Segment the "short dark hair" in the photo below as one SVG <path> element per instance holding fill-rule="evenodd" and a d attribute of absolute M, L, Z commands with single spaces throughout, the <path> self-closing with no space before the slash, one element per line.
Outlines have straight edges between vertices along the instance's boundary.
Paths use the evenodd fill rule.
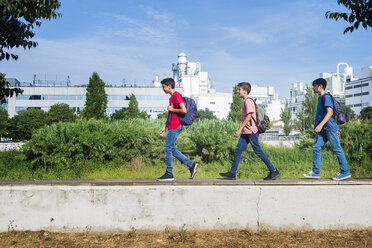
<path fill-rule="evenodd" d="M 326 90 L 327 82 L 324 78 L 319 78 L 317 79 L 312 82 L 312 86 L 317 85 L 317 86 L 322 85 L 324 90 L 325 88 Z"/>
<path fill-rule="evenodd" d="M 174 89 L 175 87 L 175 82 L 173 78 L 166 78 L 162 80 L 161 83 L 162 84 L 166 85 L 167 86 L 171 85 L 171 88 Z"/>
<path fill-rule="evenodd" d="M 247 82 L 240 82 L 238 85 L 238 87 L 240 87 L 244 90 L 246 90 L 248 94 L 250 93 L 251 89 L 251 84 Z"/>

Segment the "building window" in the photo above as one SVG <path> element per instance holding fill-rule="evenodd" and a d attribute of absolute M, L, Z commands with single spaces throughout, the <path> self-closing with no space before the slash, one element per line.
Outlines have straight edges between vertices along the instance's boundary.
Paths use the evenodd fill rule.
<path fill-rule="evenodd" d="M 354 104 L 354 107 L 361 107 L 363 105 L 361 104 Z"/>
<path fill-rule="evenodd" d="M 354 97 L 361 96 L 363 94 L 361 93 L 356 93 L 358 94 L 354 94 Z"/>
<path fill-rule="evenodd" d="M 210 102 L 210 104 L 215 104 L 215 102 Z"/>
<path fill-rule="evenodd" d="M 369 86 L 369 83 L 366 83 L 361 86 L 363 87 Z"/>
<path fill-rule="evenodd" d="M 353 95 L 351 94 L 349 95 L 344 96 L 347 98 L 353 97 Z"/>
<path fill-rule="evenodd" d="M 348 90 L 354 88 L 351 86 L 347 86 L 349 87 L 345 87 L 345 90 Z"/>
<path fill-rule="evenodd" d="M 362 95 L 369 95 L 369 92 L 363 92 Z"/>

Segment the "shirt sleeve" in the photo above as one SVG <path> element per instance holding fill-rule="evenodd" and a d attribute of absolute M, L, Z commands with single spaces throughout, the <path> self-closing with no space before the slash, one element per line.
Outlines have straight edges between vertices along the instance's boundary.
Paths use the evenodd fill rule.
<path fill-rule="evenodd" d="M 333 104 L 332 99 L 328 94 L 324 96 L 325 99 L 324 104 L 324 108 L 329 107 L 331 107 L 333 110 Z"/>
<path fill-rule="evenodd" d="M 175 95 L 174 93 L 173 103 L 176 108 L 179 108 L 179 104 L 182 103 L 183 103 L 183 99 L 181 95 L 182 94 L 177 93 Z"/>
<path fill-rule="evenodd" d="M 246 112 L 247 116 L 249 114 L 253 114 L 255 111 L 255 105 L 253 101 L 254 100 L 248 99 L 250 100 L 246 101 Z"/>

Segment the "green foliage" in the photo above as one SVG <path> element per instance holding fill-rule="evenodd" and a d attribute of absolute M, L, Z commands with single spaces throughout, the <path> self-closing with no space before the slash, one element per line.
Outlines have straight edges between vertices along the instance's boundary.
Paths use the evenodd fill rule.
<path fill-rule="evenodd" d="M 350 31 L 350 33 L 359 28 L 360 23 L 366 30 L 368 26 L 372 28 L 372 1 L 368 0 L 337 0 L 338 4 L 341 5 L 341 4 L 351 11 L 351 13 L 347 13 L 335 12 L 326 11 L 325 16 L 329 19 L 333 19 L 337 21 L 339 19 L 343 19 L 353 25 L 348 27 L 344 30 L 344 34 Z"/>
<path fill-rule="evenodd" d="M 1 16 L 0 21 L 0 61 L 4 59 L 10 60 L 8 58 L 18 59 L 18 55 L 4 51 L 5 49 L 9 50 L 15 47 L 21 47 L 25 49 L 37 46 L 37 43 L 31 40 L 35 35 L 33 31 L 34 25 L 39 26 L 41 25 L 40 19 L 52 20 L 62 15 L 56 11 L 61 5 L 58 0 L 24 0 L 20 1 L 10 0 L 0 0 L 0 7 Z"/>
<path fill-rule="evenodd" d="M 372 119 L 372 106 L 368 106 L 368 107 L 363 108 L 360 113 L 360 119 L 365 120 Z"/>
<path fill-rule="evenodd" d="M 85 107 L 82 112 L 82 117 L 86 119 L 89 119 L 93 118 L 98 119 L 104 119 L 108 101 L 107 99 L 107 95 L 105 91 L 105 84 L 101 78 L 99 76 L 97 72 L 94 72 L 90 78 L 89 79 L 89 83 L 87 86 L 86 98 Z"/>
<path fill-rule="evenodd" d="M 168 112 L 167 111 L 162 113 L 161 113 L 157 115 L 157 119 L 166 120 L 168 116 Z"/>
<path fill-rule="evenodd" d="M 229 120 L 232 120 L 236 122 L 241 122 L 241 110 L 243 101 L 244 100 L 240 98 L 238 94 L 238 89 L 239 89 L 237 85 L 235 85 L 233 89 L 233 101 L 230 107 L 230 111 L 228 117 Z"/>
<path fill-rule="evenodd" d="M 224 121 L 216 120 L 206 120 L 194 123 L 188 131 L 190 139 L 194 147 L 192 154 L 200 156 L 203 162 L 209 162 L 223 160 L 230 160 L 233 158 L 236 140 L 233 136 L 235 132 L 239 126 L 234 122 L 223 120 Z"/>
<path fill-rule="evenodd" d="M 22 110 L 17 113 L 14 117 L 10 119 L 10 126 L 11 132 L 10 136 L 16 140 L 29 140 L 34 132 L 47 124 L 47 113 L 40 109 L 34 108 L 30 108 L 27 110 Z"/>
<path fill-rule="evenodd" d="M 135 157 L 141 157 L 145 159 L 159 159 L 163 149 L 159 144 L 161 138 L 158 133 L 160 129 L 160 125 L 155 125 L 149 126 L 139 119 L 111 122 L 100 120 L 91 119 L 87 121 L 83 120 L 78 120 L 73 123 L 64 123 L 60 122 L 39 130 L 33 135 L 32 140 L 26 143 L 23 147 L 23 151 L 27 159 L 35 169 L 52 169 L 58 172 L 67 171 L 71 171 L 73 177 L 79 177 L 86 171 L 105 165 L 112 163 L 119 165 L 130 160 Z"/>
<path fill-rule="evenodd" d="M 23 93 L 23 90 L 19 88 L 9 88 L 9 84 L 5 79 L 5 74 L 4 74 L 0 72 L 0 104 L 3 104 L 7 102 L 6 98 L 8 97 L 12 97 L 15 93 L 18 97 L 18 95 Z"/>
<path fill-rule="evenodd" d="M 282 111 L 280 115 L 281 119 L 284 123 L 284 132 L 287 137 L 293 129 L 292 120 L 292 115 L 291 110 L 286 102 L 284 109 L 282 109 Z"/>
<path fill-rule="evenodd" d="M 298 115 L 299 123 L 297 127 L 302 131 L 308 129 L 313 128 L 315 121 L 316 110 L 319 96 L 313 92 L 312 88 L 308 87 L 306 87 L 306 93 L 304 101 L 302 107 L 299 112 Z"/>
<path fill-rule="evenodd" d="M 54 123 L 61 122 L 71 122 L 75 121 L 76 117 L 75 113 L 74 113 L 73 109 L 70 108 L 68 104 L 64 103 L 58 103 L 51 106 L 49 111 L 48 112 L 48 124 L 50 125 Z"/>
<path fill-rule="evenodd" d="M 160 137 L 159 132 L 164 123 L 164 120 L 144 120 L 138 119 L 114 121 L 79 119 L 72 123 L 64 123 L 60 122 L 40 129 L 33 134 L 32 140 L 25 143 L 20 152 L 0 152 L 0 178 L 12 179 L 29 178 L 155 178 L 164 173 L 165 165 L 165 159 L 163 150 L 166 137 Z M 178 138 L 177 145 L 178 149 L 193 161 L 201 162 L 197 175 L 201 178 L 211 178 L 218 177 L 218 172 L 230 170 L 238 138 L 232 137 L 240 124 L 227 120 L 201 120 L 185 128 Z M 341 142 L 348 160 L 349 167 L 354 177 L 372 177 L 371 140 L 371 121 L 364 121 L 349 122 L 341 126 Z M 295 148 L 278 148 L 266 146 L 260 141 L 262 148 L 276 168 L 281 172 L 283 178 L 298 178 L 303 173 L 312 169 L 312 147 L 314 131 L 309 129 L 303 132 L 309 136 L 309 145 Z M 237 176 L 243 178 L 261 178 L 267 175 L 267 168 L 260 158 L 254 153 L 251 146 L 247 146 L 242 156 Z M 337 159 L 329 145 L 322 151 L 322 177 L 330 177 L 335 175 L 339 170 Z M 179 178 L 189 178 L 189 169 L 174 158 L 174 173 Z"/>
<path fill-rule="evenodd" d="M 209 120 L 213 119 L 217 119 L 217 118 L 212 111 L 207 108 L 205 110 L 201 110 L 203 109 L 197 111 L 196 120 L 200 120 L 209 119 Z"/>
<path fill-rule="evenodd" d="M 128 107 L 125 113 L 125 117 L 128 119 L 133 119 L 138 117 L 140 113 L 138 106 L 138 102 L 134 94 L 131 94 L 130 96 L 129 103 Z"/>
<path fill-rule="evenodd" d="M 3 137 L 7 135 L 9 126 L 9 116 L 7 110 L 1 106 L 0 107 L 0 137 Z"/>
<path fill-rule="evenodd" d="M 346 104 L 341 104 L 341 106 L 345 111 L 350 120 L 353 120 L 355 116 L 355 112 L 351 109 L 351 107 L 344 105 Z"/>
<path fill-rule="evenodd" d="M 138 107 L 138 102 L 134 94 L 131 94 L 129 101 L 129 105 L 127 109 L 122 108 L 122 109 L 115 111 L 111 116 L 111 120 L 136 119 L 136 118 L 143 119 L 149 119 L 150 116 L 148 115 L 146 111 L 143 111 L 141 112 Z"/>
<path fill-rule="evenodd" d="M 372 124 L 372 120 L 366 120 L 362 121 L 358 120 L 356 121 L 351 121 L 344 124 L 340 126 L 340 142 L 342 146 L 348 161 L 355 161 L 362 164 L 365 159 L 370 159 L 370 162 L 372 162 L 372 130 L 371 128 Z"/>

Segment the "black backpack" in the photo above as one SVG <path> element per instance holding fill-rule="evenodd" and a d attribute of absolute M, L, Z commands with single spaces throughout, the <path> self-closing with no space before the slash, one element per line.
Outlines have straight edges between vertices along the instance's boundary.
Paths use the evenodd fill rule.
<path fill-rule="evenodd" d="M 349 121 L 349 118 L 345 110 L 344 110 L 339 102 L 333 98 L 333 96 L 328 92 L 327 94 L 331 97 L 333 105 L 333 114 L 332 116 L 335 120 L 338 125 L 343 124 Z M 325 95 L 322 96 L 322 101 L 323 107 L 324 109 L 325 99 Z"/>

